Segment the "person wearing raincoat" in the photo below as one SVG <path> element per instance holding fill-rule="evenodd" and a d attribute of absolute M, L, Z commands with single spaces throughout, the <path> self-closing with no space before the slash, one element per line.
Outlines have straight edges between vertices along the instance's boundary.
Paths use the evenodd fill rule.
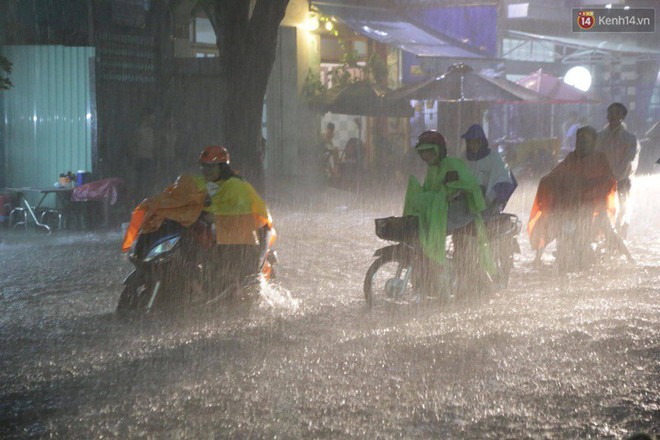
<path fill-rule="evenodd" d="M 501 213 L 517 186 L 516 182 L 499 153 L 491 150 L 482 126 L 474 123 L 461 137 L 465 140 L 466 148 L 464 159 L 468 167 L 477 180 L 482 190 L 486 204 L 488 214 Z"/>
<path fill-rule="evenodd" d="M 414 149 L 428 165 L 424 183 L 420 184 L 414 176 L 410 176 L 406 193 L 404 208 L 404 216 L 412 215 L 418 217 L 419 239 L 426 262 L 423 266 L 424 282 L 434 283 L 436 268 L 440 273 L 447 262 L 445 244 L 448 233 L 455 233 L 453 237 L 455 248 L 456 266 L 462 269 L 468 267 L 475 269 L 474 261 L 467 248 L 471 241 L 466 234 L 459 234 L 459 229 L 476 228 L 478 255 L 478 261 L 487 274 L 493 274 L 494 266 L 488 247 L 481 213 L 486 207 L 482 192 L 476 179 L 461 159 L 447 156 L 446 141 L 439 132 L 431 130 L 420 134 Z M 470 274 L 463 273 L 461 278 L 466 282 L 469 278 L 478 279 Z"/>
<path fill-rule="evenodd" d="M 563 223 L 576 216 L 588 218 L 588 230 L 586 239 L 590 239 L 592 231 L 603 234 L 608 238 L 611 246 L 625 254 L 628 258 L 632 258 L 620 237 L 616 235 L 612 228 L 618 210 L 617 185 L 616 179 L 609 165 L 606 154 L 596 151 L 597 132 L 593 127 L 585 126 L 577 130 L 575 149 L 547 175 L 543 177 L 539 183 L 527 227 L 531 246 L 536 252 L 536 264 L 540 263 L 544 248 L 559 236 Z"/>
<path fill-rule="evenodd" d="M 122 247 L 125 253 L 141 233 L 148 233 L 158 230 L 164 220 L 173 220 L 185 227 L 207 225 L 206 233 L 202 234 L 208 252 L 207 257 L 218 262 L 217 267 L 227 274 L 243 279 L 259 272 L 259 258 L 263 247 L 272 243 L 275 237 L 271 216 L 265 203 L 252 186 L 234 172 L 230 166 L 229 151 L 223 146 L 207 146 L 201 153 L 199 160 L 201 175 L 182 175 L 160 194 L 145 200 L 134 210 Z"/>

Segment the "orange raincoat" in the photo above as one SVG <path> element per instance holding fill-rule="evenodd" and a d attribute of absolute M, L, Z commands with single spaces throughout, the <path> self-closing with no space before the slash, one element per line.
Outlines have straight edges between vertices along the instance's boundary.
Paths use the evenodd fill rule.
<path fill-rule="evenodd" d="M 214 214 L 216 229 L 216 240 L 218 244 L 258 244 L 257 231 L 265 225 L 272 229 L 272 220 L 265 203 L 250 184 L 240 178 L 234 177 L 224 181 L 207 183 L 203 176 L 184 175 L 179 177 L 175 183 L 165 189 L 162 193 L 143 201 L 134 211 L 121 249 L 126 252 L 136 240 L 140 232 L 147 233 L 156 231 L 166 219 L 175 221 L 186 227 L 191 226 L 199 217 L 203 210 Z M 204 206 L 208 195 L 211 202 L 210 206 Z M 272 240 L 276 236 L 273 229 Z"/>
<path fill-rule="evenodd" d="M 534 250 L 542 249 L 556 237 L 560 221 L 555 214 L 563 212 L 569 212 L 586 207 L 591 207 L 594 217 L 607 213 L 610 222 L 613 222 L 618 208 L 616 193 L 616 182 L 604 154 L 596 152 L 580 158 L 575 152 L 572 152 L 547 175 L 542 178 L 539 184 L 533 205 L 527 229 L 530 237 L 530 244 Z"/>

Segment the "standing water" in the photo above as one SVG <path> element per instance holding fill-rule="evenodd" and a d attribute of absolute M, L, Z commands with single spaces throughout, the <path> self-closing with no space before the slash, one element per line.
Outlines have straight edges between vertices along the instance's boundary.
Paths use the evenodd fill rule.
<path fill-rule="evenodd" d="M 129 264 L 119 251 L 120 233 L 82 235 L 6 233 L 0 246 L 1 309 L 0 324 L 0 438 L 48 437 L 69 438 L 129 437 L 242 438 L 256 437 L 313 438 L 623 438 L 637 431 L 660 434 L 660 234 L 658 213 L 659 176 L 637 178 L 634 188 L 636 206 L 628 242 L 635 264 L 615 257 L 579 273 L 557 274 L 549 251 L 541 268 L 536 268 L 526 235 L 520 237 L 523 254 L 517 256 L 509 288 L 476 303 L 366 310 L 361 285 L 373 251 L 384 244 L 373 233 L 373 218 L 400 214 L 403 194 L 365 198 L 366 204 L 329 191 L 321 202 L 304 209 L 274 202 L 273 214 L 279 234 L 280 273 L 276 284 L 264 288 L 264 300 L 253 310 L 222 309 L 188 311 L 177 317 L 152 316 L 139 319 L 120 319 L 113 314 Z M 535 186 L 522 184 L 507 209 L 526 221 L 534 196 Z"/>

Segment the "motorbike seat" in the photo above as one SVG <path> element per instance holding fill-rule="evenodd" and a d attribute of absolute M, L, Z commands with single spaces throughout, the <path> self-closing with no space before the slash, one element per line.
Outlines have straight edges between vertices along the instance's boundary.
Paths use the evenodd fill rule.
<path fill-rule="evenodd" d="M 517 235 L 521 229 L 521 224 L 518 218 L 515 214 L 499 213 L 499 214 L 491 216 L 484 220 L 485 224 L 486 232 L 489 238 L 491 238 L 503 235 Z"/>
<path fill-rule="evenodd" d="M 492 239 L 499 236 L 508 235 L 517 235 L 521 229 L 521 223 L 516 215 L 505 213 L 499 213 L 485 218 L 484 219 L 484 223 L 486 234 L 488 239 Z M 451 234 L 468 234 L 476 237 L 477 231 L 474 221 L 470 223 L 460 228 L 455 229 Z"/>

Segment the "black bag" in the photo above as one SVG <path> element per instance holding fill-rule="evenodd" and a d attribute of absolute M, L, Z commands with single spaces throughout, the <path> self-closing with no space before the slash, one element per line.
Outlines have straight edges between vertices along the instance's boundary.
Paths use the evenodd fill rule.
<path fill-rule="evenodd" d="M 409 242 L 415 240 L 418 236 L 418 218 L 415 216 L 405 216 L 403 217 L 391 217 L 376 219 L 375 222 L 376 235 L 380 238 L 384 240 L 400 242 Z"/>

